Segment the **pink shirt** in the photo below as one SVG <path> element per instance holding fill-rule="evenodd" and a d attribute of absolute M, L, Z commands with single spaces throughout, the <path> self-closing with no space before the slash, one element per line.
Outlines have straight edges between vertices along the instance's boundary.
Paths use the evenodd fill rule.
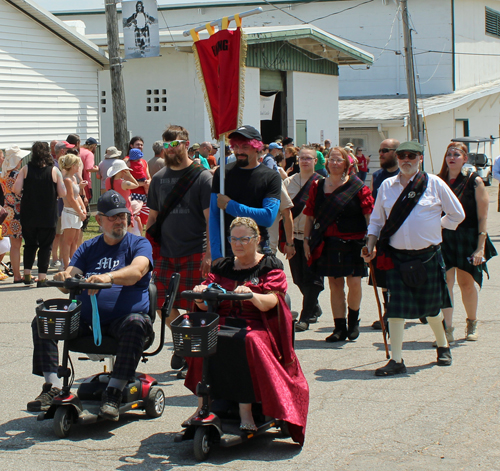
<path fill-rule="evenodd" d="M 129 197 L 129 196 L 131 192 L 130 190 L 124 190 L 122 189 L 122 185 L 123 179 L 115 178 L 113 182 L 113 190 L 114 190 L 124 197 L 126 204 L 127 209 L 130 211 L 130 214 L 133 214 L 131 204 Z M 111 180 L 109 177 L 106 179 L 105 186 L 106 190 L 110 190 L 111 188 Z"/>

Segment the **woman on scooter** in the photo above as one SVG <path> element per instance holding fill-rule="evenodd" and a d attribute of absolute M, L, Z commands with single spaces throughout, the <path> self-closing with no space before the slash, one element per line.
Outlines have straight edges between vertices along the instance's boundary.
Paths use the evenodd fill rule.
<path fill-rule="evenodd" d="M 201 292 L 211 283 L 216 283 L 228 291 L 239 293 L 253 292 L 253 298 L 243 302 L 223 301 L 219 307 L 220 324 L 229 323 L 227 318 L 237 318 L 246 325 L 245 350 L 250 372 L 256 402 L 262 402 L 262 414 L 288 422 L 291 438 L 302 445 L 304 440 L 309 398 L 308 384 L 302 372 L 292 344 L 292 320 L 290 311 L 284 300 L 287 288 L 286 276 L 281 262 L 273 255 L 265 255 L 258 252 L 260 236 L 257 224 L 250 218 L 238 217 L 231 223 L 229 239 L 234 256 L 221 259 L 215 263 L 206 281 L 201 285 L 194 287 L 194 291 Z M 185 385 L 194 392 L 201 377 L 201 362 L 199 358 L 191 358 Z M 258 430 L 252 415 L 252 403 L 239 403 L 241 424 L 240 429 L 248 431 Z M 207 310 L 207 306 L 200 300 L 196 300 L 197 307 L 201 310 Z M 233 382 L 238 382 L 238 370 L 236 367 L 232 373 Z"/>

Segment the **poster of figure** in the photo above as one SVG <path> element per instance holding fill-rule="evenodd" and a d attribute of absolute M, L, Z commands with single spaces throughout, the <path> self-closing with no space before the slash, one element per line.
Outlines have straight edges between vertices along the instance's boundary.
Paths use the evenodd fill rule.
<path fill-rule="evenodd" d="M 160 56 L 158 14 L 156 0 L 127 0 L 129 1 L 122 1 L 123 31 L 124 37 L 125 59 L 151 57 Z"/>

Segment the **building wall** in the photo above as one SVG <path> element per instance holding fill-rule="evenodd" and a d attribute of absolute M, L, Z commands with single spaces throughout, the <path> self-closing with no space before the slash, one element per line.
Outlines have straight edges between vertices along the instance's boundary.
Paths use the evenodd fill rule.
<path fill-rule="evenodd" d="M 456 85 L 457 89 L 465 88 L 496 80 L 500 77 L 500 38 L 486 33 L 485 28 L 485 10 L 486 6 L 500 13 L 500 0 L 455 0 L 455 17 L 456 59 Z M 488 56 L 489 53 L 497 56 Z"/>
<path fill-rule="evenodd" d="M 295 136 L 295 124 L 297 120 L 307 120 L 307 141 L 310 143 L 320 143 L 325 139 L 329 139 L 333 142 L 337 142 L 339 138 L 338 105 L 338 76 L 322 75 L 298 72 L 291 72 L 293 86 L 292 90 L 288 89 L 288 101 L 293 100 L 292 112 L 288 109 L 288 125 L 289 135 Z"/>
<path fill-rule="evenodd" d="M 0 123 L 0 148 L 12 145 L 28 148 L 37 140 L 49 141 L 53 139 L 64 139 L 70 133 L 78 133 L 83 140 L 90 136 L 99 138 L 98 93 L 98 65 L 49 31 L 3 1 L 0 1 Z"/>

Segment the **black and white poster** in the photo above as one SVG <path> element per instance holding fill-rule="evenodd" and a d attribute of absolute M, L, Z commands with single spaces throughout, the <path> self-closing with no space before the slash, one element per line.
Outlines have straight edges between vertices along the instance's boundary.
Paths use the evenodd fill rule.
<path fill-rule="evenodd" d="M 125 59 L 152 57 L 160 56 L 158 15 L 156 0 L 127 0 L 122 2 L 123 29 L 124 37 Z"/>

